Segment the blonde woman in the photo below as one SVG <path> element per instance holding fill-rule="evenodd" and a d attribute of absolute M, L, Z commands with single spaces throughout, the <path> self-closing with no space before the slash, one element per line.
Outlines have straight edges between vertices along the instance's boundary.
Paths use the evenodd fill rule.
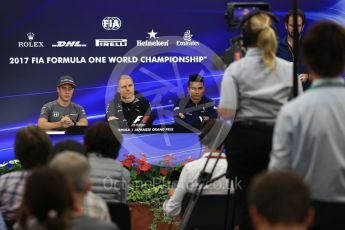
<path fill-rule="evenodd" d="M 248 49 L 245 57 L 231 64 L 225 71 L 221 87 L 221 97 L 218 111 L 221 116 L 226 119 L 233 120 L 233 124 L 227 140 L 227 148 L 229 164 L 229 170 L 238 183 L 236 187 L 236 196 L 238 203 L 237 209 L 240 223 L 240 229 L 252 229 L 248 213 L 246 207 L 246 189 L 253 176 L 266 169 L 269 162 L 269 155 L 271 150 L 272 136 L 273 129 L 280 107 L 287 102 L 292 93 L 293 82 L 292 77 L 293 71 L 292 64 L 275 56 L 277 45 L 277 40 L 275 32 L 272 26 L 272 16 L 261 12 L 250 16 L 243 24 L 243 33 L 245 44 Z M 300 84 L 299 90 L 301 93 L 302 89 Z"/>

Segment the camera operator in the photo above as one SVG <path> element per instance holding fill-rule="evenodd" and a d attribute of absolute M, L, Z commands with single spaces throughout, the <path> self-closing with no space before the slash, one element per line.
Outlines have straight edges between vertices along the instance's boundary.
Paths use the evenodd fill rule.
<path fill-rule="evenodd" d="M 295 58 L 293 52 L 294 41 L 293 26 L 293 10 L 290 10 L 284 17 L 284 22 L 286 33 L 287 34 L 283 39 L 279 41 L 276 55 L 279 57 L 284 59 L 290 62 L 293 62 Z M 306 67 L 303 63 L 303 58 L 300 51 L 298 58 L 298 69 L 299 77 L 302 82 L 304 91 L 310 87 L 311 83 L 311 77 Z M 300 42 L 302 39 L 301 34 L 305 26 L 306 18 L 305 13 L 301 10 L 297 10 L 297 23 L 299 38 Z"/>
<path fill-rule="evenodd" d="M 273 129 L 280 107 L 288 101 L 289 97 L 292 93 L 293 81 L 293 72 L 292 64 L 282 59 L 276 57 L 277 41 L 276 35 L 274 30 L 271 26 L 275 16 L 265 12 L 256 12 L 249 15 L 242 21 L 241 26 L 244 42 L 248 49 L 245 57 L 231 64 L 225 71 L 221 87 L 221 97 L 218 111 L 221 116 L 226 119 L 234 120 L 233 124 L 227 139 L 227 146 L 229 169 L 231 173 L 231 177 L 241 182 L 236 189 L 237 214 L 239 218 L 240 230 L 252 229 L 252 228 L 246 204 L 246 193 L 248 185 L 254 176 L 267 168 L 269 161 L 269 155 L 271 150 L 272 136 Z M 299 80 L 299 92 L 303 91 Z"/>

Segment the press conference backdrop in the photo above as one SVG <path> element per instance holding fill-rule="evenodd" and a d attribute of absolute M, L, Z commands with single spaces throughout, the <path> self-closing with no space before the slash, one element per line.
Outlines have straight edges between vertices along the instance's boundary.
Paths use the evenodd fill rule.
<path fill-rule="evenodd" d="M 75 90 L 73 101 L 85 107 L 89 123 L 104 119 L 106 105 L 116 92 L 116 81 L 120 74 L 129 74 L 134 78 L 136 90 L 140 91 L 150 102 L 156 117 L 154 124 L 172 124 L 172 106 L 180 98 L 187 95 L 186 85 L 189 74 L 198 73 L 205 75 L 206 95 L 219 102 L 219 87 L 223 72 L 212 67 L 212 58 L 217 54 L 222 54 L 229 45 L 229 40 L 240 33 L 236 30 L 228 32 L 224 16 L 228 1 L 218 0 L 161 1 L 157 0 L 144 1 L 134 0 L 127 1 L 55 0 L 37 0 L 25 1 L 1 1 L 0 17 L 0 163 L 14 158 L 13 142 L 16 130 L 29 124 L 36 124 L 42 105 L 57 98 L 56 83 L 58 77 L 66 74 L 74 77 L 78 85 Z M 161 154 L 174 153 L 184 155 L 198 155 L 200 151 L 195 134 L 173 134 L 169 135 L 157 134 L 127 135 L 125 145 L 121 152 L 141 152 L 150 155 L 153 159 Z M 345 0 L 306 0 L 301 2 L 300 8 L 305 9 L 307 16 L 307 26 L 316 21 L 323 19 L 329 19 L 344 24 Z M 268 1 L 271 5 L 273 12 L 281 18 L 292 6 L 292 1 Z M 277 32 L 282 36 L 284 32 L 282 19 Z M 74 136 L 79 141 L 83 140 L 81 136 Z M 54 142 L 65 137 L 53 138 Z"/>

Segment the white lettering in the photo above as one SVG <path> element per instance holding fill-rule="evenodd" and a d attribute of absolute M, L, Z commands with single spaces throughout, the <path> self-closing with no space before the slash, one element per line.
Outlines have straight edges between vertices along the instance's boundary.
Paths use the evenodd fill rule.
<path fill-rule="evenodd" d="M 88 60 L 89 63 L 105 63 L 107 62 L 106 57 L 89 57 Z"/>
<path fill-rule="evenodd" d="M 48 65 L 49 64 L 79 64 L 86 63 L 86 61 L 85 57 L 47 57 L 46 61 Z"/>

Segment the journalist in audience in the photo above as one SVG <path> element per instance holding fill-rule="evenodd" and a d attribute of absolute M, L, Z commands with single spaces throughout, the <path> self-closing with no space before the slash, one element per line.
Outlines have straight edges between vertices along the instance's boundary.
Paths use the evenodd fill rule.
<path fill-rule="evenodd" d="M 209 160 L 205 171 L 210 173 L 216 162 L 219 156 L 219 159 L 211 178 L 215 178 L 226 173 L 227 169 L 227 163 L 226 156 L 222 151 L 224 147 L 224 142 L 230 127 L 226 125 L 226 123 L 219 120 L 211 120 L 201 129 L 200 140 L 201 143 L 204 147 L 204 153 L 200 159 L 187 163 L 182 170 L 176 189 L 170 189 L 168 194 L 169 196 L 169 200 L 165 201 L 163 205 L 163 210 L 170 216 L 176 216 L 180 214 L 181 210 L 182 201 L 186 193 L 193 193 L 198 185 L 198 180 L 200 172 L 202 171 L 207 160 Z M 228 179 L 224 176 L 222 178 L 206 186 L 203 194 L 227 194 L 228 190 Z"/>
<path fill-rule="evenodd" d="M 340 76 L 344 73 L 345 65 L 345 30 L 343 26 L 329 21 L 323 21 L 312 26 L 303 39 L 303 55 L 307 66 L 314 77 L 314 80 L 309 90 L 302 96 L 290 102 L 281 109 L 274 132 L 273 144 L 270 165 L 270 169 L 275 170 L 291 169 L 303 176 L 311 191 L 316 215 L 313 229 L 344 229 L 345 223 L 344 215 L 345 211 L 345 176 L 344 172 L 345 166 L 345 124 L 344 120 L 345 108 L 345 86 L 344 79 Z"/>
<path fill-rule="evenodd" d="M 116 159 L 120 150 L 123 137 L 116 127 L 104 122 L 98 122 L 87 128 L 84 138 L 84 143 L 89 154 L 89 161 L 91 165 L 91 179 L 93 184 L 92 189 L 93 192 L 101 196 L 104 200 L 108 201 L 126 203 L 128 188 L 130 177 L 129 171 L 122 166 L 121 162 L 117 161 Z"/>
<path fill-rule="evenodd" d="M 73 213 L 73 229 L 117 229 L 117 226 L 98 219 L 92 218 L 84 214 L 83 209 L 84 199 L 86 195 L 91 189 L 90 174 L 90 165 L 86 157 L 78 153 L 70 151 L 66 151 L 57 155 L 50 163 L 50 167 L 57 169 L 64 173 L 71 182 L 72 186 L 72 192 L 74 200 Z"/>
<path fill-rule="evenodd" d="M 48 135 L 36 126 L 29 126 L 19 130 L 16 135 L 14 146 L 15 156 L 20 162 L 22 166 L 23 170 L 8 173 L 0 177 L 0 210 L 8 226 L 11 227 L 16 219 L 20 205 L 22 201 L 25 183 L 28 176 L 32 169 L 47 164 L 49 154 L 50 154 L 52 147 L 51 141 Z"/>
<path fill-rule="evenodd" d="M 255 178 L 250 186 L 248 200 L 250 214 L 253 224 L 257 230 L 307 230 L 313 222 L 314 212 L 311 206 L 311 197 L 307 186 L 299 175 L 292 172 L 271 172 L 269 173 L 263 173 L 256 177 Z"/>
<path fill-rule="evenodd" d="M 76 152 L 81 154 L 85 156 L 87 156 L 86 149 L 84 145 L 77 141 L 73 140 L 64 140 L 57 142 L 53 147 L 51 157 L 50 155 L 50 159 L 54 158 L 55 154 L 56 156 L 57 154 L 67 150 Z"/>
<path fill-rule="evenodd" d="M 19 224 L 15 225 L 14 229 L 37 230 L 41 229 L 44 230 L 57 230 L 72 229 L 71 224 L 73 208 L 73 204 L 72 187 L 70 182 L 63 173 L 58 170 L 44 167 L 34 170 L 28 178 L 25 186 L 23 200 L 19 217 Z"/>
<path fill-rule="evenodd" d="M 91 217 L 103 220 L 107 222 L 111 222 L 111 220 L 108 208 L 106 203 L 100 196 L 96 194 L 91 191 L 88 191 L 84 198 L 83 209 L 83 214 L 84 214 Z M 87 157 L 86 150 L 86 149 L 83 144 L 80 143 L 74 140 L 64 140 L 55 144 L 53 148 L 52 155 L 53 156 L 57 155 L 65 151 L 72 151 L 80 154 L 86 157 Z"/>

